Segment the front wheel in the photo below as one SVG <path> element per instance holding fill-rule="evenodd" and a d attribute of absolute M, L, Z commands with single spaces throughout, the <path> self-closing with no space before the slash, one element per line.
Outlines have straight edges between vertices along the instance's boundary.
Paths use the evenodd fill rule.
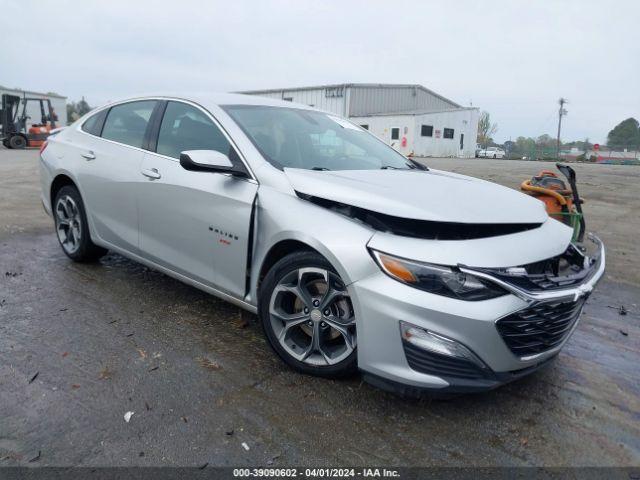
<path fill-rule="evenodd" d="M 356 328 L 353 306 L 345 284 L 330 263 L 316 252 L 304 251 L 290 254 L 277 262 L 267 274 L 260 287 L 259 314 L 266 336 L 271 346 L 284 362 L 298 371 L 324 377 L 340 377 L 352 374 L 357 371 Z"/>
<path fill-rule="evenodd" d="M 54 202 L 53 214 L 56 232 L 60 244 L 65 254 L 74 261 L 81 262 L 95 261 L 106 254 L 107 250 L 94 244 L 91 239 L 84 205 L 79 192 L 74 186 L 64 186 L 56 195 Z"/>

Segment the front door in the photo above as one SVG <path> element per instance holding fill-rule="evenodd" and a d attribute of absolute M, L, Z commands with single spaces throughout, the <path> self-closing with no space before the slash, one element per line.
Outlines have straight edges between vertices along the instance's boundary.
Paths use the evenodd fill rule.
<path fill-rule="evenodd" d="M 257 190 L 255 181 L 220 173 L 184 171 L 179 162 L 180 152 L 187 150 L 216 150 L 236 158 L 234 148 L 208 114 L 202 110 L 186 103 L 169 101 L 159 129 L 156 151 L 145 154 L 139 174 L 138 201 L 140 216 L 140 249 L 143 256 L 176 272 L 240 298 L 245 295 L 247 259 L 252 209 Z"/>

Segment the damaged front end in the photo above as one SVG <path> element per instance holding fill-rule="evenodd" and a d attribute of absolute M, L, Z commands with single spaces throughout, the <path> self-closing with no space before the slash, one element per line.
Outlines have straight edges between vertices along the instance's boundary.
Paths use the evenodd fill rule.
<path fill-rule="evenodd" d="M 504 268 L 481 268 L 458 265 L 461 271 L 472 274 L 493 282 L 527 302 L 538 302 L 569 298 L 576 300 L 581 297 L 587 297 L 591 292 L 604 273 L 605 265 L 605 252 L 603 242 L 594 235 L 589 235 L 590 248 L 580 244 L 571 243 L 562 254 L 542 261 L 520 266 Z"/>
<path fill-rule="evenodd" d="M 558 351 L 576 327 L 585 302 L 604 273 L 605 267 L 605 253 L 603 244 L 597 237 L 589 235 L 593 254 L 587 254 L 587 249 L 583 245 L 570 244 L 564 253 L 544 261 L 518 267 L 496 269 L 459 267 L 462 272 L 470 273 L 498 285 L 527 302 L 528 306 L 499 319 L 495 322 L 496 328 L 505 343 L 512 353 L 522 361 L 532 361 Z"/>
<path fill-rule="evenodd" d="M 465 240 L 485 238 L 516 233 L 539 228 L 542 224 L 538 222 L 520 223 L 465 223 L 427 220 L 407 218 L 383 213 L 311 195 L 296 192 L 298 197 L 362 223 L 377 231 L 384 232 L 404 237 L 432 240 Z"/>

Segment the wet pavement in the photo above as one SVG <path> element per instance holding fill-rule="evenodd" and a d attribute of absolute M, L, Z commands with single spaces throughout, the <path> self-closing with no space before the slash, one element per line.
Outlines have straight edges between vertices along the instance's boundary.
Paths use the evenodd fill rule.
<path fill-rule="evenodd" d="M 638 306 L 640 289 L 632 283 L 606 278 L 589 301 L 577 330 L 555 362 L 536 374 L 491 392 L 443 401 L 401 399 L 362 383 L 359 378 L 334 382 L 293 373 L 272 354 L 253 315 L 242 314 L 236 307 L 112 253 L 96 264 L 74 264 L 65 257 L 37 200 L 36 154 L 27 151 L 8 159 L 8 151 L 0 151 L 0 456 L 0 465 L 106 466 L 111 465 L 374 465 L 599 465 L 640 465 L 640 317 Z M 123 419 L 126 412 L 134 412 L 128 423 Z M 624 304 L 626 316 L 618 311 Z"/>

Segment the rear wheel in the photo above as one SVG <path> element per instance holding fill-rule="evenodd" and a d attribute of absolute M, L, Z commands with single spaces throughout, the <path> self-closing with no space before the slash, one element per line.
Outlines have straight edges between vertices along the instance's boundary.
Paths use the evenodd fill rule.
<path fill-rule="evenodd" d="M 289 365 L 300 372 L 327 377 L 342 377 L 356 372 L 357 365 L 355 315 L 349 294 L 343 281 L 329 262 L 316 252 L 305 251 L 291 254 L 277 262 L 265 277 L 260 289 L 259 315 L 269 343 L 279 356 Z"/>
<path fill-rule="evenodd" d="M 59 242 L 65 254 L 74 261 L 81 262 L 95 261 L 106 254 L 108 250 L 94 244 L 91 240 L 84 206 L 79 191 L 73 186 L 63 186 L 56 195 L 53 207 L 53 213 L 56 231 Z"/>
<path fill-rule="evenodd" d="M 27 141 L 23 136 L 19 135 L 13 135 L 8 139 L 9 148 L 18 149 L 22 149 L 26 148 L 27 144 Z"/>

